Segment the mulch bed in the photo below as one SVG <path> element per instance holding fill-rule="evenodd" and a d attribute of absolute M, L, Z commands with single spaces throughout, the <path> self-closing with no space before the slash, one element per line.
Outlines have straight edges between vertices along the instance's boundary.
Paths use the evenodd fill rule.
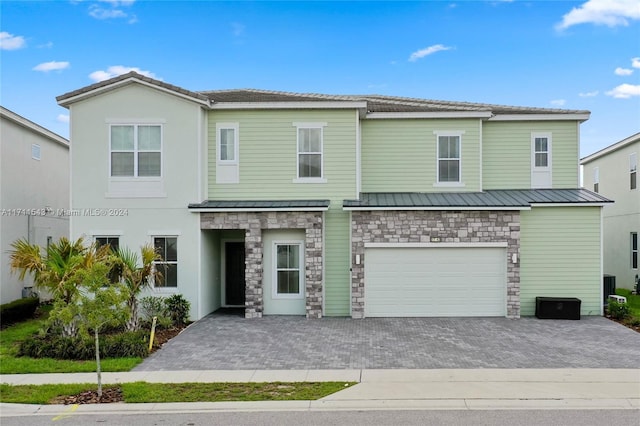
<path fill-rule="evenodd" d="M 640 325 L 632 325 L 622 320 L 619 320 L 615 319 L 608 315 L 605 315 L 606 317 L 607 318 L 622 325 L 635 331 L 640 333 Z"/>

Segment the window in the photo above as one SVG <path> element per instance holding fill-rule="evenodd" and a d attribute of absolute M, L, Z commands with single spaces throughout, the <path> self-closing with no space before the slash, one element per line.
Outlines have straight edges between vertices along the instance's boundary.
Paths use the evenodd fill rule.
<path fill-rule="evenodd" d="M 161 153 L 162 145 L 162 133 L 160 125 L 111 125 L 110 130 L 110 177 L 161 177 L 161 169 L 162 157 Z"/>
<path fill-rule="evenodd" d="M 634 269 L 638 269 L 638 236 L 637 232 L 632 232 L 631 235 L 631 268 Z"/>
<path fill-rule="evenodd" d="M 630 189 L 632 190 L 637 189 L 637 154 L 633 152 L 630 156 L 629 161 L 630 183 Z"/>
<path fill-rule="evenodd" d="M 166 287 L 173 288 L 177 287 L 177 237 L 154 237 L 153 240 L 156 252 L 160 254 L 162 260 L 155 263 L 156 270 L 162 274 L 162 279 L 154 283 L 154 287 Z"/>
<path fill-rule="evenodd" d="M 275 243 L 275 261 L 276 265 L 275 270 L 276 275 L 275 280 L 274 297 L 287 298 L 299 298 L 304 296 L 303 273 L 300 266 L 303 264 L 302 255 L 302 242 L 296 243 Z"/>
<path fill-rule="evenodd" d="M 96 236 L 95 239 L 96 245 L 99 247 L 106 245 L 108 245 L 111 247 L 112 251 L 117 252 L 119 249 L 119 237 L 111 236 Z"/>
<path fill-rule="evenodd" d="M 238 161 L 238 141 L 237 139 L 238 129 L 237 125 L 229 124 L 218 124 L 218 162 L 230 162 L 234 163 Z"/>
<path fill-rule="evenodd" d="M 437 148 L 438 152 L 438 182 L 441 183 L 452 182 L 459 183 L 461 174 L 461 137 L 458 135 L 438 135 L 438 144 Z"/>
<path fill-rule="evenodd" d="M 547 137 L 534 137 L 534 143 L 535 167 L 548 167 L 549 161 L 549 145 Z"/>
<path fill-rule="evenodd" d="M 31 149 L 31 153 L 32 159 L 36 160 L 40 160 L 41 158 L 41 149 L 40 145 L 36 144 L 32 144 Z"/>
<path fill-rule="evenodd" d="M 599 191 L 599 168 L 597 167 L 595 167 L 593 171 L 593 187 L 594 192 L 598 193 Z"/>
<path fill-rule="evenodd" d="M 298 179 L 323 178 L 323 124 L 297 124 L 297 175 Z"/>

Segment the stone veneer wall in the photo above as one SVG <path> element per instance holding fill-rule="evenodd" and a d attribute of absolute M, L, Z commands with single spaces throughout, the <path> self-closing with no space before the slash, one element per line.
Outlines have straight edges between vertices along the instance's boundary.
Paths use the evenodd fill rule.
<path fill-rule="evenodd" d="M 507 242 L 507 318 L 520 318 L 520 260 L 519 256 L 520 240 L 520 215 L 518 211 L 387 211 L 352 211 L 352 289 L 351 302 L 353 318 L 363 318 L 365 285 L 364 266 L 366 261 L 365 250 L 365 243 L 430 243 L 432 237 L 438 237 L 443 243 L 472 243 Z M 360 265 L 355 264 L 355 255 L 360 255 Z M 517 264 L 512 262 L 512 254 L 517 254 Z"/>
<path fill-rule="evenodd" d="M 245 318 L 261 318 L 263 313 L 263 250 L 262 229 L 305 229 L 305 292 L 306 318 L 322 318 L 323 288 L 323 212 L 220 212 L 218 213 L 201 213 L 201 229 L 217 230 L 230 229 L 245 229 L 245 259 L 246 263 L 245 272 L 246 287 L 245 292 Z"/>

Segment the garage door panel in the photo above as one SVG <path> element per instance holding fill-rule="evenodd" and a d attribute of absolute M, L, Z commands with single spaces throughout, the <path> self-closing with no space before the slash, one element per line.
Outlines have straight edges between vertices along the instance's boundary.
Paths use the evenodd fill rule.
<path fill-rule="evenodd" d="M 455 248 L 396 248 L 373 248 L 365 250 L 365 316 L 397 317 L 408 316 L 504 316 L 506 311 L 506 249 L 502 248 L 473 247 Z"/>

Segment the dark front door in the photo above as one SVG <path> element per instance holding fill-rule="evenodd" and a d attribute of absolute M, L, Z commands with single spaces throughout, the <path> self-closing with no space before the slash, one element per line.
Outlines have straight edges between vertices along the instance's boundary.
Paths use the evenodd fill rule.
<path fill-rule="evenodd" d="M 240 305 L 244 306 L 245 302 L 245 246 L 244 242 L 225 242 L 225 281 L 226 305 Z"/>

